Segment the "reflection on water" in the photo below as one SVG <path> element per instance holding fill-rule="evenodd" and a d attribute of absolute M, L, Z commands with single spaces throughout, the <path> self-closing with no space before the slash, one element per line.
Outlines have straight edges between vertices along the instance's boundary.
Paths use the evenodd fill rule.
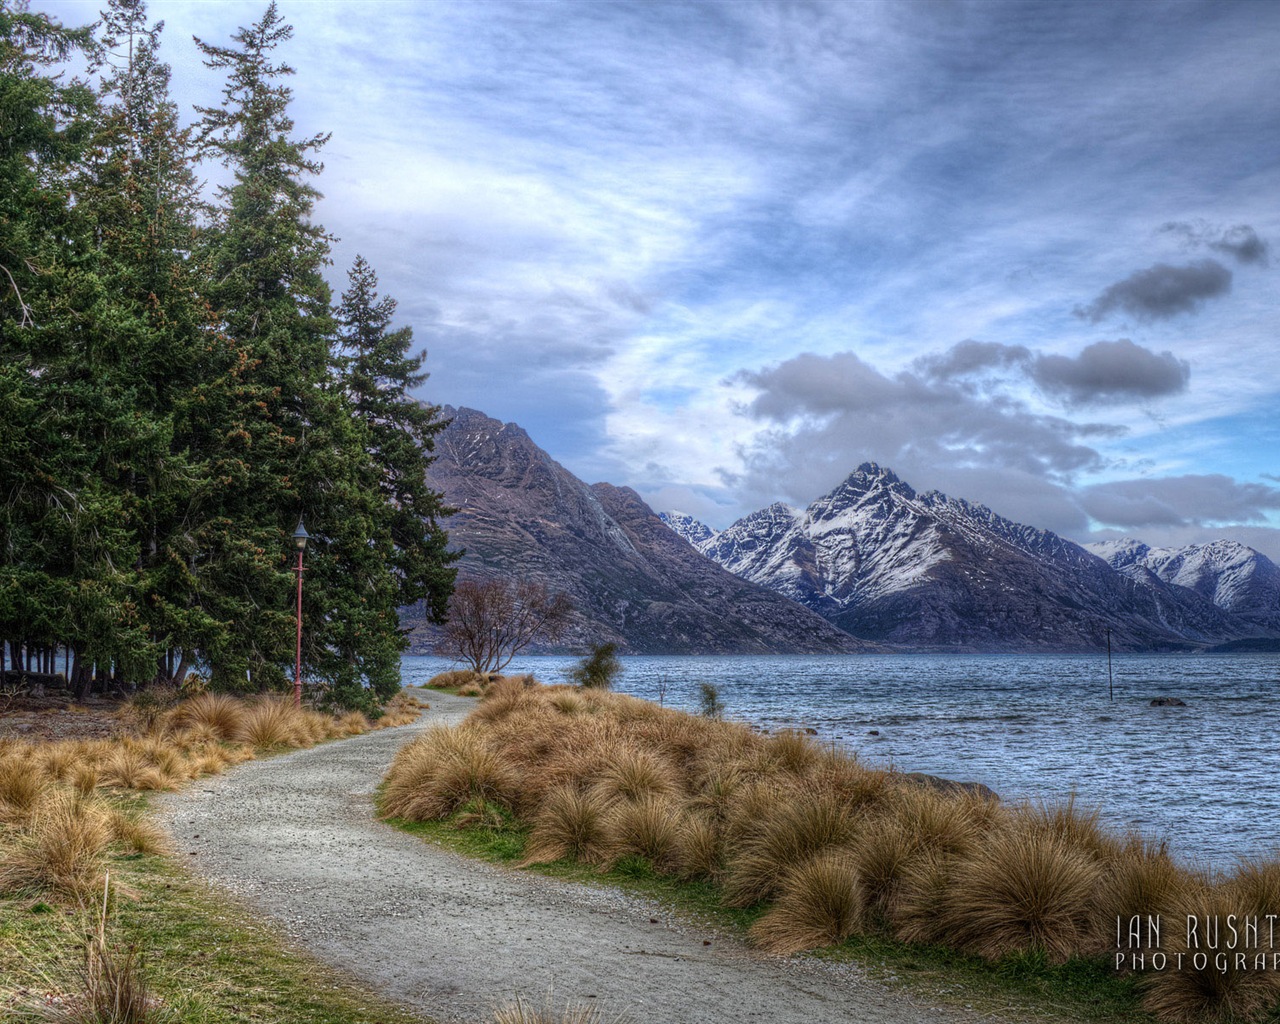
<path fill-rule="evenodd" d="M 1115 700 L 1109 700 L 1106 656 L 917 655 L 889 656 L 626 657 L 618 690 L 656 701 L 664 684 L 667 705 L 696 711 L 699 682 L 717 685 L 730 716 L 768 728 L 811 727 L 871 763 L 985 783 L 1006 798 L 1058 799 L 1074 792 L 1081 803 L 1099 806 L 1107 824 L 1167 838 L 1180 857 L 1228 866 L 1236 855 L 1280 852 L 1280 749 L 1280 657 L 1251 655 L 1127 655 L 1114 659 Z M 508 672 L 531 672 L 544 682 L 561 682 L 573 658 L 527 657 L 515 660 Z M 405 657 L 404 682 L 420 683 L 450 665 L 434 658 Z M 1150 707 L 1152 698 L 1180 696 L 1187 707 Z"/>

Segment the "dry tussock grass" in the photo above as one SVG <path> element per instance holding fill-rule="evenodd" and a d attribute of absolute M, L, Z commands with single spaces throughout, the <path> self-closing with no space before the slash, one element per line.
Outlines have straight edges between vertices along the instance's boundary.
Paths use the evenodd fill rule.
<path fill-rule="evenodd" d="M 519 775 L 475 730 L 435 726 L 401 749 L 389 770 L 384 796 L 384 810 L 390 816 L 416 820 L 444 818 L 472 800 L 480 800 L 509 808 L 514 804 L 519 787 Z"/>
<path fill-rule="evenodd" d="M 276 699 L 242 700 L 207 692 L 174 707 L 139 705 L 148 713 L 123 715 L 131 730 L 113 739 L 83 739 L 36 743 L 0 740 L 0 840 L 5 848 L 0 863 L 0 895 L 31 891 L 55 900 L 80 901 L 101 885 L 110 854 L 156 854 L 167 850 L 164 833 L 148 818 L 127 812 L 99 792 L 174 790 L 189 781 L 255 757 L 254 738 L 267 747 L 309 745 L 321 740 L 365 731 L 370 727 L 363 715 L 354 714 L 335 719 Z M 392 702 L 391 711 L 401 722 L 418 717 L 421 704 L 412 698 Z"/>
<path fill-rule="evenodd" d="M 787 954 L 841 942 L 862 927 L 864 900 L 859 890 L 859 875 L 853 859 L 842 851 L 828 851 L 801 864 L 787 875 L 781 894 L 771 910 L 752 927 L 751 935 L 762 948 L 772 953 Z"/>
<path fill-rule="evenodd" d="M 875 930 L 909 942 L 942 943 L 990 958 L 1038 950 L 1054 962 L 1113 949 L 1116 917 L 1162 913 L 1173 920 L 1206 901 L 1260 914 L 1280 912 L 1280 861 L 1244 861 L 1228 879 L 1206 879 L 1178 865 L 1159 843 L 1105 833 L 1095 811 L 1074 803 L 1009 806 L 967 791 L 926 788 L 794 732 L 763 736 L 739 724 L 686 715 L 608 691 L 536 686 L 523 679 L 498 679 L 463 725 L 434 731 L 402 750 L 387 778 L 385 811 L 409 818 L 447 817 L 470 800 L 493 801 L 530 826 L 525 863 L 568 859 L 598 866 L 642 856 L 659 872 L 714 881 L 727 905 L 766 907 L 751 935 L 766 949 L 785 952 L 838 942 L 855 931 Z M 1163 1020 L 1186 1022 L 1262 1013 L 1280 994 L 1259 972 L 1223 977 L 1169 972 L 1145 980 L 1147 1005 Z"/>

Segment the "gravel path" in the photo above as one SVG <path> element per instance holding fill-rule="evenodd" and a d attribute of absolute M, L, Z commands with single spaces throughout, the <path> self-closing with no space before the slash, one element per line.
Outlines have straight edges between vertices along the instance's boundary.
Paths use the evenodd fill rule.
<path fill-rule="evenodd" d="M 765 958 L 728 936 L 681 922 L 654 904 L 609 888 L 579 885 L 492 866 L 447 852 L 374 820 L 371 797 L 398 747 L 433 721 L 461 721 L 475 701 L 431 693 L 432 708 L 418 722 L 242 766 L 161 801 L 162 818 L 194 869 L 283 926 L 291 937 L 323 959 L 341 966 L 377 989 L 442 1021 L 486 1021 L 498 1004 L 520 994 L 540 1004 L 550 988 L 557 1003 L 569 999 L 598 1005 L 608 1022 L 620 1013 L 633 1024 L 824 1024 L 829 1021 L 865 1024 L 973 1020 L 978 1014 L 920 1004 L 905 992 L 885 988 L 849 965 L 829 965 L 809 958 Z"/>

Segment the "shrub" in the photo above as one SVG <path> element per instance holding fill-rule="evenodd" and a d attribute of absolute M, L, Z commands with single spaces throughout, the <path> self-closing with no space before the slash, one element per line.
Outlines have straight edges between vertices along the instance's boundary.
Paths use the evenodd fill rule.
<path fill-rule="evenodd" d="M 391 765 L 384 794 L 384 810 L 387 815 L 418 821 L 441 819 L 472 800 L 483 800 L 511 808 L 518 794 L 519 776 L 508 762 L 473 731 L 460 727 L 434 726 L 399 752 Z"/>
<path fill-rule="evenodd" d="M 750 929 L 750 934 L 765 951 L 783 954 L 839 943 L 861 928 L 863 899 L 859 889 L 859 876 L 852 859 L 843 851 L 829 851 L 811 859 L 789 873 L 776 904 Z"/>
<path fill-rule="evenodd" d="M 594 647 L 589 655 L 583 658 L 569 673 L 571 681 L 582 688 L 610 690 L 621 673 L 623 666 L 617 655 L 617 645 L 611 642 L 607 642 Z"/>
<path fill-rule="evenodd" d="M 1096 859 L 1071 844 L 1062 834 L 1023 825 L 1006 829 L 987 837 L 972 857 L 957 861 L 944 905 L 945 933 L 960 947 L 991 959 L 1015 952 L 1042 949 L 1051 960 L 1061 962 L 1085 950 L 1089 944 L 1092 912 L 1101 869 Z"/>
<path fill-rule="evenodd" d="M 171 714 L 170 721 L 176 729 L 206 728 L 219 740 L 233 742 L 243 739 L 246 716 L 246 707 L 244 702 L 226 694 L 203 692 L 179 704 Z"/>
<path fill-rule="evenodd" d="M 721 698 L 719 689 L 715 685 L 704 682 L 700 682 L 698 692 L 698 701 L 699 713 L 704 717 L 712 719 L 718 719 L 722 718 L 726 708 Z"/>
<path fill-rule="evenodd" d="M 627 745 L 613 749 L 609 760 L 598 775 L 595 787 L 608 797 L 635 801 L 648 797 L 672 796 L 678 792 L 678 776 L 672 766 L 660 755 L 635 746 Z"/>
<path fill-rule="evenodd" d="M 764 804 L 756 833 L 745 839 L 740 853 L 732 846 L 724 882 L 725 902 L 732 906 L 748 906 L 774 895 L 787 870 L 803 863 L 824 850 L 848 844 L 854 836 L 854 819 L 848 808 L 829 793 L 818 790 L 800 790 L 781 794 Z"/>
<path fill-rule="evenodd" d="M 551 790 L 542 801 L 532 821 L 532 827 L 526 847 L 525 864 L 544 863 L 564 859 L 570 859 L 590 863 L 603 863 L 607 858 L 607 846 L 604 821 L 611 805 L 607 799 L 597 792 L 583 792 L 572 786 L 564 785 Z"/>

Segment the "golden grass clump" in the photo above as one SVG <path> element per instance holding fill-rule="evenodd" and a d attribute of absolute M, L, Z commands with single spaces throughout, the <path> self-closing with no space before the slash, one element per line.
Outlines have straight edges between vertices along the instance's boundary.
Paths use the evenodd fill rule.
<path fill-rule="evenodd" d="M 1103 870 L 1091 853 L 1071 844 L 1062 833 L 1023 825 L 990 834 L 972 856 L 957 861 L 943 908 L 943 934 L 960 947 L 991 959 L 1019 951 L 1043 950 L 1052 961 L 1060 962 L 1085 951 L 1090 943 L 1095 894 Z"/>
<path fill-rule="evenodd" d="M 1240 893 L 1229 884 L 1193 893 L 1177 906 L 1175 918 L 1180 925 L 1165 939 L 1164 950 L 1170 961 L 1167 969 L 1147 972 L 1140 980 L 1143 1008 L 1162 1021 L 1189 1024 L 1205 1022 L 1249 1022 L 1275 1019 L 1271 1013 L 1280 997 L 1280 978 L 1274 968 L 1275 951 L 1272 947 L 1265 918 L 1254 935 L 1245 932 L 1243 920 L 1256 910 L 1240 899 Z M 1233 939 L 1227 930 L 1228 916 L 1234 915 L 1239 930 Z M 1190 918 L 1196 920 L 1194 941 L 1188 942 L 1188 928 L 1182 924 Z"/>
<path fill-rule="evenodd" d="M 146 752 L 126 739 L 104 762 L 99 769 L 99 778 L 102 785 L 128 789 L 148 791 L 171 790 L 177 788 L 177 780 L 167 774 L 151 761 Z"/>
<path fill-rule="evenodd" d="M 774 895 L 787 871 L 829 848 L 847 845 L 855 836 L 855 819 L 849 808 L 828 791 L 809 788 L 763 791 L 757 821 L 739 848 L 731 844 L 724 881 L 724 900 L 729 906 L 746 907 Z"/>
<path fill-rule="evenodd" d="M 170 714 L 170 721 L 177 730 L 203 728 L 220 741 L 235 742 L 244 739 L 244 732 L 248 715 L 248 709 L 244 701 L 225 694 L 205 692 L 181 703 Z"/>
<path fill-rule="evenodd" d="M 389 816 L 418 821 L 444 818 L 472 800 L 481 800 L 510 808 L 517 798 L 520 779 L 514 768 L 475 731 L 467 728 L 436 725 L 399 751 L 388 773 L 384 793 L 384 812 Z"/>
<path fill-rule="evenodd" d="M 102 884 L 104 856 L 113 838 L 111 826 L 107 815 L 98 804 L 66 790 L 53 790 L 40 801 L 28 825 L 19 835 L 0 865 L 0 893 L 36 892 L 62 898 L 83 899 Z"/>
<path fill-rule="evenodd" d="M 525 864 L 547 863 L 563 859 L 599 864 L 607 860 L 609 847 L 606 839 L 605 820 L 610 808 L 610 802 L 596 791 L 580 791 L 575 786 L 563 785 L 550 791 L 542 801 L 532 819 L 532 826 L 525 852 Z"/>
<path fill-rule="evenodd" d="M 438 674 L 426 682 L 425 687 L 439 689 L 461 687 L 471 684 L 482 686 L 487 683 L 488 677 L 480 673 L 467 669 L 460 669 L 446 671 Z"/>
<path fill-rule="evenodd" d="M 1116 919 L 1138 917 L 1145 920 L 1150 916 L 1168 915 L 1174 907 L 1186 901 L 1202 883 L 1174 862 L 1165 844 L 1147 841 L 1137 835 L 1117 842 L 1107 858 L 1096 901 L 1097 949 L 1100 953 L 1114 951 Z"/>
<path fill-rule="evenodd" d="M 249 706 L 246 712 L 242 733 L 242 739 L 256 749 L 270 749 L 287 746 L 305 746 L 314 743 L 306 726 L 304 714 L 295 707 L 292 702 L 284 698 L 269 697 L 260 699 Z"/>
<path fill-rule="evenodd" d="M 163 829 L 152 820 L 143 816 L 129 813 L 119 808 L 107 808 L 105 812 L 111 843 L 121 845 L 131 853 L 144 854 L 161 854 L 169 851 L 170 847 L 167 836 Z"/>
<path fill-rule="evenodd" d="M 47 781 L 31 758 L 12 753 L 0 760 L 0 823 L 22 823 L 28 820 L 38 805 L 47 787 Z"/>
<path fill-rule="evenodd" d="M 652 797 L 671 797 L 679 792 L 679 778 L 670 762 L 658 754 L 634 745 L 628 744 L 612 750 L 610 759 L 597 776 L 594 786 L 609 798 L 637 801 Z"/>
<path fill-rule="evenodd" d="M 678 803 L 669 797 L 646 795 L 634 800 L 622 800 L 612 806 L 605 816 L 603 823 L 605 838 L 605 866 L 611 866 L 627 856 L 639 856 L 664 873 L 678 873 L 683 865 L 684 814 Z"/>
<path fill-rule="evenodd" d="M 750 930 L 750 936 L 766 951 L 783 954 L 839 943 L 861 928 L 863 921 L 863 898 L 859 890 L 859 876 L 852 858 L 844 851 L 832 850 L 823 853 L 803 863 L 788 874 L 777 902 Z"/>

